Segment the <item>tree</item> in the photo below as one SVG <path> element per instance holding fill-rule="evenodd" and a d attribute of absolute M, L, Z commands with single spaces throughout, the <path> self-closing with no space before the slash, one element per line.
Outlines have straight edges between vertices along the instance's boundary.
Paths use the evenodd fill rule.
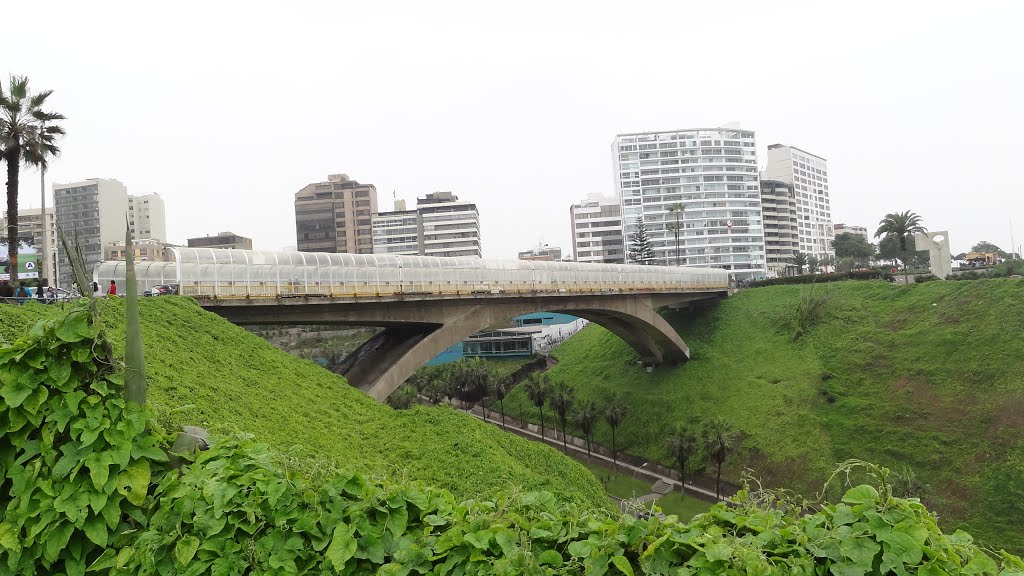
<path fill-rule="evenodd" d="M 716 476 L 716 497 L 721 498 L 721 468 L 727 457 L 734 448 L 735 440 L 735 435 L 729 423 L 723 418 L 719 416 L 712 419 L 708 422 L 704 430 L 704 443 L 706 452 L 716 464 L 717 471 Z"/>
<path fill-rule="evenodd" d="M 807 259 L 808 272 L 813 274 L 818 272 L 818 267 L 820 262 L 818 258 L 814 256 L 808 256 Z"/>
<path fill-rule="evenodd" d="M 579 406 L 574 419 L 576 425 L 580 428 L 584 435 L 586 443 L 589 462 L 591 455 L 591 445 L 593 430 L 600 415 L 598 405 L 592 400 L 586 400 Z"/>
<path fill-rule="evenodd" d="M 682 425 L 677 425 L 672 432 L 668 440 L 668 448 L 677 466 L 680 473 L 681 492 L 685 494 L 685 478 L 687 461 L 697 447 L 697 439 L 690 427 Z"/>
<path fill-rule="evenodd" d="M 616 393 L 606 405 L 604 411 L 605 420 L 611 429 L 612 435 L 613 468 L 617 468 L 617 451 L 616 430 L 628 414 L 628 407 L 621 393 Z"/>
<path fill-rule="evenodd" d="M 879 227 L 875 233 L 874 238 L 883 237 L 894 238 L 898 241 L 903 264 L 905 285 L 909 281 L 908 266 L 909 259 L 908 246 L 908 239 L 912 239 L 915 234 L 922 234 L 927 232 L 920 216 L 910 211 L 899 213 L 889 213 L 880 222 Z"/>
<path fill-rule="evenodd" d="M 675 215 L 675 222 L 669 222 L 666 226 L 667 229 L 673 232 L 675 240 L 675 265 L 680 267 L 680 244 L 679 239 L 683 226 L 680 220 L 680 216 L 684 210 L 684 205 L 681 203 L 673 203 L 667 210 L 671 213 Z"/>
<path fill-rule="evenodd" d="M 404 383 L 397 388 L 387 397 L 386 402 L 391 408 L 402 410 L 411 408 L 415 403 L 418 396 L 416 389 L 410 385 Z"/>
<path fill-rule="evenodd" d="M 654 258 L 654 252 L 642 216 L 636 219 L 636 230 L 631 234 L 628 254 L 630 261 L 639 264 L 646 265 L 651 264 Z"/>
<path fill-rule="evenodd" d="M 793 256 L 793 263 L 798 269 L 798 274 L 802 276 L 804 268 L 808 263 L 808 256 L 804 252 L 796 251 Z"/>
<path fill-rule="evenodd" d="M 470 360 L 464 359 L 454 364 L 451 374 L 452 395 L 465 403 L 472 405 L 479 401 L 481 405 L 488 392 L 490 380 L 490 375 L 482 360 L 478 358 Z M 488 416 L 484 407 L 484 417 Z"/>
<path fill-rule="evenodd" d="M 503 406 L 503 400 L 511 390 L 513 385 L 510 377 L 506 376 L 502 376 L 494 381 L 492 392 L 499 403 L 499 409 L 501 416 L 501 420 L 503 431 L 505 428 L 505 416 Z"/>
<path fill-rule="evenodd" d="M 52 91 L 48 90 L 33 94 L 30 90 L 27 76 L 10 76 L 8 92 L 4 92 L 0 82 L 0 156 L 7 165 L 7 208 L 10 276 L 12 283 L 17 282 L 18 268 L 17 262 L 19 229 L 18 213 L 19 172 L 22 164 L 44 168 L 48 158 L 58 156 L 60 151 L 55 140 L 66 132 L 56 122 L 66 119 L 63 115 L 41 110 Z"/>
<path fill-rule="evenodd" d="M 530 374 L 524 386 L 525 391 L 529 399 L 540 411 L 541 436 L 544 440 L 544 412 L 543 408 L 548 396 L 550 387 L 549 382 L 549 376 L 535 372 Z"/>
<path fill-rule="evenodd" d="M 836 258 L 841 259 L 849 258 L 858 263 L 864 263 L 874 256 L 876 251 L 875 246 L 870 243 L 860 235 L 845 232 L 836 236 L 832 243 Z"/>
<path fill-rule="evenodd" d="M 563 446 L 563 452 L 567 454 L 566 429 L 569 415 L 575 402 L 574 389 L 563 382 L 558 382 L 551 388 L 550 399 L 550 403 L 558 417 L 561 427 Z"/>
<path fill-rule="evenodd" d="M 971 252 L 984 253 L 997 253 L 999 257 L 1005 260 L 1007 259 L 1011 259 L 1011 254 L 1004 251 L 996 245 L 987 241 L 982 241 L 971 247 Z"/>

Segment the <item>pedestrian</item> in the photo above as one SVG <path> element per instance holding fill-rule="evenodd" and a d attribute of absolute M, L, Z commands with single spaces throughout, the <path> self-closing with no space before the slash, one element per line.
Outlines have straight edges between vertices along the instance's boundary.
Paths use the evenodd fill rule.
<path fill-rule="evenodd" d="M 46 304 L 46 296 L 45 291 L 41 285 L 37 287 L 34 296 L 38 304 Z"/>
<path fill-rule="evenodd" d="M 51 304 L 55 303 L 57 299 L 57 292 L 55 287 L 51 286 L 47 288 L 46 295 L 46 303 Z"/>
<path fill-rule="evenodd" d="M 103 296 L 103 293 L 100 288 L 98 283 L 94 281 L 92 284 L 92 293 L 94 298 L 99 298 Z"/>
<path fill-rule="evenodd" d="M 27 299 L 31 297 L 31 293 L 26 287 L 24 281 L 20 282 L 15 295 L 16 300 L 19 305 L 23 304 Z"/>
<path fill-rule="evenodd" d="M 14 289 L 12 285 L 6 280 L 0 280 L 0 302 L 7 303 L 13 303 L 13 301 L 9 299 L 14 297 Z"/>
<path fill-rule="evenodd" d="M 112 279 L 110 282 L 109 287 L 107 291 L 107 295 L 110 296 L 116 296 L 118 295 L 115 280 Z"/>

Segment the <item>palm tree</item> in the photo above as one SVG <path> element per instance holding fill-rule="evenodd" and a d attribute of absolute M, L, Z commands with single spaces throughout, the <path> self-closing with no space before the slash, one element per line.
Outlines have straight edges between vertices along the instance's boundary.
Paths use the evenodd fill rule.
<path fill-rule="evenodd" d="M 808 272 L 811 274 L 817 274 L 819 265 L 820 262 L 818 258 L 812 255 L 813 256 L 808 256 L 807 260 Z"/>
<path fill-rule="evenodd" d="M 808 256 L 804 252 L 796 251 L 793 256 L 793 263 L 798 269 L 798 275 L 802 275 L 804 268 L 808 263 Z"/>
<path fill-rule="evenodd" d="M 874 235 L 875 238 L 883 237 L 893 237 L 899 241 L 900 250 L 903 255 L 904 283 L 908 283 L 908 238 L 916 234 L 923 234 L 927 232 L 920 216 L 910 211 L 888 214 L 880 221 L 880 225 Z"/>
<path fill-rule="evenodd" d="M 552 387 L 550 395 L 550 402 L 558 417 L 561 425 L 562 438 L 563 444 L 563 452 L 567 454 L 566 427 L 569 414 L 574 404 L 575 400 L 574 389 L 563 382 L 558 382 Z"/>
<path fill-rule="evenodd" d="M 628 407 L 621 393 L 616 393 L 609 401 L 605 407 L 604 414 L 605 420 L 611 428 L 612 436 L 613 468 L 617 469 L 617 453 L 616 430 L 628 413 Z"/>
<path fill-rule="evenodd" d="M 65 133 L 63 128 L 54 122 L 66 119 L 63 115 L 41 110 L 52 91 L 48 90 L 34 94 L 30 93 L 27 76 L 12 76 L 9 80 L 9 91 L 5 93 L 0 83 L 0 155 L 7 165 L 7 206 L 10 276 L 12 283 L 17 282 L 18 228 L 18 207 L 19 173 L 21 165 L 44 167 L 48 158 L 59 155 L 60 150 L 56 145 L 56 138 Z"/>
<path fill-rule="evenodd" d="M 597 404 L 592 400 L 585 400 L 579 407 L 575 415 L 574 422 L 582 431 L 585 437 L 589 461 L 591 457 L 591 443 L 593 431 L 600 414 Z"/>
<path fill-rule="evenodd" d="M 680 233 L 683 228 L 682 224 L 680 221 L 680 216 L 684 209 L 684 205 L 681 203 L 675 203 L 668 207 L 669 212 L 675 215 L 675 221 L 668 224 L 666 228 L 673 232 L 675 240 L 675 265 L 680 267 L 680 257 L 679 253 L 680 245 L 679 241 Z"/>
<path fill-rule="evenodd" d="M 710 420 L 704 430 L 704 442 L 707 453 L 716 464 L 717 469 L 716 482 L 716 497 L 721 498 L 721 471 L 722 465 L 735 446 L 735 435 L 730 424 L 723 418 L 719 416 Z"/>
<path fill-rule="evenodd" d="M 691 428 L 683 425 L 677 425 L 671 434 L 668 441 L 668 448 L 676 463 L 680 474 L 681 492 L 685 494 L 685 475 L 686 465 L 689 458 L 693 453 L 697 444 L 697 439 Z"/>
<path fill-rule="evenodd" d="M 526 394 L 530 400 L 540 411 L 540 420 L 542 441 L 544 438 L 544 414 L 543 407 L 547 400 L 549 389 L 549 379 L 547 375 L 534 372 L 528 377 L 527 381 L 524 385 Z"/>
<path fill-rule="evenodd" d="M 501 422 L 503 430 L 505 429 L 505 416 L 503 406 L 503 401 L 504 399 L 512 389 L 512 382 L 510 377 L 504 376 L 495 380 L 492 389 L 494 396 L 499 401 L 499 408 L 501 416 Z"/>

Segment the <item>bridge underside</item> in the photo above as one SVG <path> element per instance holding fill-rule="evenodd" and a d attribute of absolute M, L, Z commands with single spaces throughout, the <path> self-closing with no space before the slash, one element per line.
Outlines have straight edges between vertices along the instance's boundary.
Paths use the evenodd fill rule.
<path fill-rule="evenodd" d="M 325 324 L 382 326 L 384 330 L 366 342 L 344 360 L 341 371 L 349 383 L 381 401 L 433 357 L 472 334 L 507 321 L 514 316 L 540 311 L 561 312 L 584 318 L 604 327 L 624 340 L 649 364 L 678 363 L 689 359 L 689 349 L 676 332 L 656 311 L 660 307 L 721 297 L 718 293 L 681 294 L 594 295 L 563 297 L 533 297 L 502 299 L 480 298 L 337 303 L 326 299 L 293 299 L 270 301 L 226 301 L 202 302 L 204 307 L 237 324 L 275 325 L 290 324 Z"/>

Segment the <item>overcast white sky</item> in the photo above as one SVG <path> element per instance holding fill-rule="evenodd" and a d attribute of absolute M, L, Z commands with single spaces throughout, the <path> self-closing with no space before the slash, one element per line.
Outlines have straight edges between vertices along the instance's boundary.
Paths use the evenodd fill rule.
<path fill-rule="evenodd" d="M 480 208 L 485 257 L 510 257 L 540 240 L 569 249 L 569 205 L 593 193 L 612 193 L 610 142 L 618 132 L 717 126 L 731 120 L 756 131 L 761 165 L 767 144 L 786 143 L 828 158 L 834 221 L 874 227 L 885 212 L 915 210 L 932 230 L 949 229 L 954 254 L 983 238 L 1008 249 L 1011 217 L 1016 225 L 1016 244 L 1024 243 L 1024 199 L 1019 142 L 1024 135 L 1022 2 L 732 2 L 442 2 L 37 2 L 0 33 L 0 75 L 28 74 L 35 89 L 54 89 L 50 107 L 68 116 L 62 157 L 53 163 L 48 181 L 66 182 L 92 177 L 118 178 L 135 194 L 158 192 L 166 199 L 169 241 L 228 230 L 252 237 L 256 248 L 275 249 L 295 244 L 293 194 L 305 184 L 338 172 L 377 186 L 381 209 L 390 209 L 392 191 L 409 200 L 434 190 L 450 190 Z M 39 206 L 38 173 L 23 171 L 22 206 Z"/>

